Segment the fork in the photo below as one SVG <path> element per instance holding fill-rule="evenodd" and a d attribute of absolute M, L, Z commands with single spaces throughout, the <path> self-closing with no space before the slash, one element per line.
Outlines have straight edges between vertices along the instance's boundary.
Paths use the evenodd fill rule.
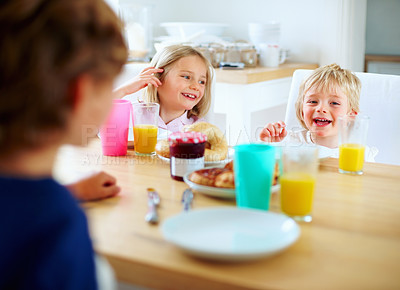
<path fill-rule="evenodd" d="M 148 207 L 149 209 L 145 217 L 145 219 L 147 222 L 155 224 L 158 223 L 159 218 L 157 212 L 157 207 L 160 203 L 160 197 L 158 193 L 152 188 L 147 188 L 148 196 Z"/>

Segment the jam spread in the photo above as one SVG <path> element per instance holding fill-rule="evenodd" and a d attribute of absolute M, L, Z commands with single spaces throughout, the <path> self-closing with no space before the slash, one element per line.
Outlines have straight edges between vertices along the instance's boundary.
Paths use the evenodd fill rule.
<path fill-rule="evenodd" d="M 170 135 L 168 139 L 170 146 L 170 170 L 172 178 L 179 181 L 183 181 L 183 177 L 186 173 L 194 171 L 200 169 L 204 168 L 204 153 L 207 139 L 206 135 L 199 132 L 175 132 Z"/>

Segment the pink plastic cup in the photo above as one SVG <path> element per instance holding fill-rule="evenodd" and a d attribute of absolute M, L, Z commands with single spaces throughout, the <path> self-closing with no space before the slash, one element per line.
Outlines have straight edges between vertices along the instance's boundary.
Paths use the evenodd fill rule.
<path fill-rule="evenodd" d="M 132 108 L 131 102 L 127 100 L 113 100 L 113 105 L 110 113 L 106 121 L 100 129 L 100 135 L 102 146 L 103 155 L 110 156 L 123 156 L 127 154 L 127 150 L 129 127 L 129 122 L 131 114 Z"/>

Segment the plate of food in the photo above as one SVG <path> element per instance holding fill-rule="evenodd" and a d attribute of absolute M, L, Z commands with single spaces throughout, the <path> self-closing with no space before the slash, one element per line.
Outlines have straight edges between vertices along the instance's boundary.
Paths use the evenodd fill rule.
<path fill-rule="evenodd" d="M 235 186 L 234 182 L 233 161 L 231 161 L 223 167 L 206 168 L 198 170 L 185 174 L 183 178 L 186 184 L 193 190 L 201 193 L 207 195 L 220 198 L 231 199 L 235 199 Z M 278 182 L 279 176 L 279 167 L 277 161 L 275 168 L 273 183 L 271 187 L 271 193 L 275 193 L 279 190 L 280 186 Z"/>
<path fill-rule="evenodd" d="M 186 253 L 198 257 L 212 260 L 237 262 L 258 259 L 274 255 L 286 249 L 296 242 L 300 235 L 300 228 L 293 219 L 281 214 L 265 211 L 232 207 L 215 207 L 212 208 L 193 210 L 173 216 L 164 221 L 161 226 L 161 230 L 165 239 Z"/>
<path fill-rule="evenodd" d="M 233 171 L 231 172 L 223 168 L 211 168 L 207 169 L 203 169 L 192 172 L 185 174 L 183 178 L 185 183 L 193 190 L 207 195 L 220 198 L 231 199 L 235 199 L 235 190 L 233 182 Z M 215 186 L 216 183 L 219 186 Z"/>

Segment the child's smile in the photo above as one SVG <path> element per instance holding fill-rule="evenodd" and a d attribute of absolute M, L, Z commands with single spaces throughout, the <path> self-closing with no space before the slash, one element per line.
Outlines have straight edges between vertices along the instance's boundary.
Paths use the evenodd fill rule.
<path fill-rule="evenodd" d="M 194 100 L 198 97 L 196 95 L 188 93 L 182 93 L 183 96 L 192 100 Z"/>
<path fill-rule="evenodd" d="M 319 127 L 324 127 L 332 123 L 332 120 L 331 120 L 324 118 L 314 118 L 313 120 L 316 126 Z"/>

